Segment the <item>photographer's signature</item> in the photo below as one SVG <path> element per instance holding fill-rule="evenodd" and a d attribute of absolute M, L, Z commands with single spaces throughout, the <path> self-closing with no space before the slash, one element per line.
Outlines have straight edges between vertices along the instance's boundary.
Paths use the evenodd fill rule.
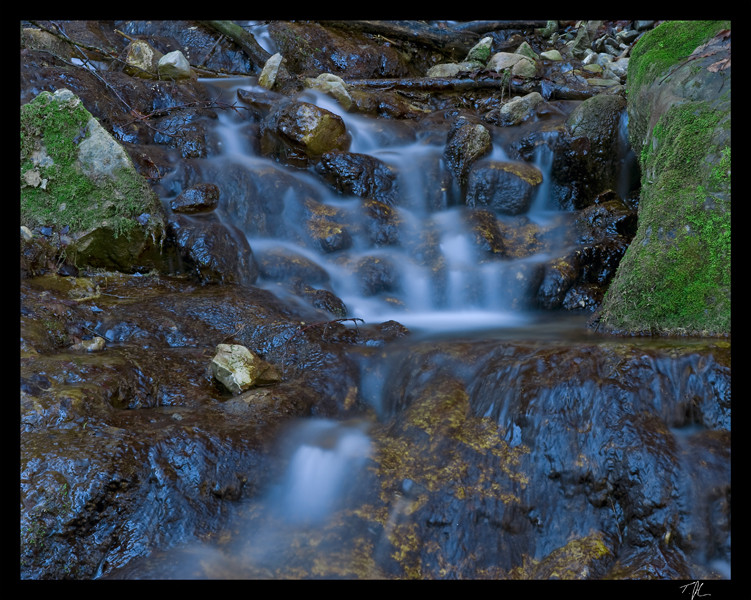
<path fill-rule="evenodd" d="M 702 594 L 701 590 L 703 583 L 698 581 L 694 581 L 694 582 L 681 586 L 682 593 L 686 591 L 687 588 L 691 588 L 691 600 L 697 597 L 710 596 L 712 595 L 708 593 Z"/>

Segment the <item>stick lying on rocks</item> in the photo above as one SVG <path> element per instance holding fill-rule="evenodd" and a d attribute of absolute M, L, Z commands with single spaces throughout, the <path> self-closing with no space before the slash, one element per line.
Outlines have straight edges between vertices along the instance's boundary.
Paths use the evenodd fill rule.
<path fill-rule="evenodd" d="M 253 68 L 256 73 L 260 73 L 271 55 L 260 46 L 253 35 L 232 21 L 213 20 L 211 21 L 199 21 L 204 25 L 213 29 L 229 38 L 239 46 L 246 54 L 253 64 Z"/>
<path fill-rule="evenodd" d="M 420 21 L 392 21 L 370 20 L 353 20 L 349 21 L 317 21 L 322 25 L 381 35 L 412 42 L 441 50 L 457 51 L 465 53 L 480 40 L 479 34 L 469 31 L 455 31 L 436 27 Z"/>
<path fill-rule="evenodd" d="M 474 78 L 447 78 L 435 77 L 364 79 L 355 79 L 345 80 L 346 85 L 355 87 L 406 90 L 426 92 L 434 92 L 473 91 L 487 89 L 497 89 L 507 91 L 511 94 L 524 95 L 535 91 L 541 94 L 545 99 L 574 100 L 583 100 L 597 93 L 596 89 L 577 89 L 545 79 L 541 80 L 528 80 L 508 79 L 498 76 L 489 76 Z"/>

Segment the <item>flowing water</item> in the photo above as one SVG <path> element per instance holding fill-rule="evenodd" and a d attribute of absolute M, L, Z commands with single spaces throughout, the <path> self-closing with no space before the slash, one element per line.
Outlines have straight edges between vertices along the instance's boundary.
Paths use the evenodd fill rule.
<path fill-rule="evenodd" d="M 289 236 L 265 237 L 246 231 L 254 253 L 280 247 L 292 250 L 315 262 L 329 274 L 331 290 L 346 304 L 350 316 L 372 323 L 396 320 L 414 331 L 464 331 L 522 324 L 530 316 L 513 308 L 514 279 L 522 263 L 544 261 L 562 249 L 549 238 L 548 253 L 516 260 L 484 261 L 456 203 L 456 189 L 444 189 L 442 199 L 426 198 L 427 191 L 436 189 L 423 165 L 441 164 L 445 137 L 431 132 L 416 132 L 405 141 L 404 125 L 348 113 L 333 99 L 324 93 L 308 90 L 297 99 L 313 103 L 342 117 L 352 138 L 350 152 L 372 155 L 392 167 L 398 175 L 399 200 L 397 210 L 400 222 L 398 244 L 380 243 L 375 245 L 361 232 L 345 255 L 352 261 L 366 257 L 378 257 L 395 266 L 395 283 L 387 294 L 365 295 L 339 252 L 327 254 L 298 241 L 300 237 L 295 219 L 301 199 L 292 187 L 284 194 L 284 216 L 288 218 Z M 247 139 L 246 123 L 230 111 L 220 113 L 218 128 L 220 154 L 212 158 L 217 172 L 239 165 L 245 168 L 282 168 L 275 161 L 254 154 Z M 536 150 L 533 164 L 542 172 L 543 180 L 526 215 L 530 222 L 545 226 L 564 214 L 550 207 L 550 174 L 553 150 L 542 142 Z M 350 216 L 353 223 L 358 221 L 359 199 L 341 195 L 311 173 L 287 168 L 304 184 L 307 194 L 312 188 L 322 203 Z M 426 235 L 436 236 L 446 271 L 439 282 L 430 266 L 415 257 L 415 249 Z M 232 103 L 237 89 L 264 92 L 252 80 L 232 80 L 224 82 L 223 96 Z M 499 138 L 485 159 L 508 161 L 507 149 Z M 257 284 L 278 290 L 278 286 L 262 278 Z M 223 218 L 236 225 L 236 216 L 222 211 Z"/>
<path fill-rule="evenodd" d="M 291 185 L 278 191 L 284 204 L 281 212 L 287 234 L 268 236 L 246 226 L 244 230 L 254 254 L 281 247 L 298 253 L 319 266 L 329 277 L 325 285 L 346 304 L 348 315 L 374 324 L 394 319 L 413 330 L 413 343 L 459 339 L 535 340 L 556 343 L 592 339 L 582 316 L 542 315 L 515 305 L 513 291 L 520 266 L 563 255 L 569 241 L 565 227 L 551 227 L 544 253 L 523 258 L 483 261 L 456 205 L 456 189 L 446 188 L 428 198 L 427 190 L 437 190 L 426 164 L 441 164 L 445 135 L 406 129 L 400 124 L 347 113 L 331 97 L 308 89 L 300 98 L 340 115 L 352 137 L 351 152 L 369 154 L 394 167 L 398 173 L 400 232 L 399 244 L 374 245 L 365 234 L 358 234 L 348 250 L 326 254 L 305 242 L 296 220 L 303 194 L 314 193 L 317 201 L 357 220 L 360 199 L 339 194 L 312 172 L 283 166 L 256 153 L 247 133 L 247 119 L 231 111 L 220 111 L 215 131 L 217 153 L 206 159 L 208 173 L 231 173 L 233 169 L 276 170 L 304 186 Z M 357 502 L 354 482 L 362 475 L 373 447 L 367 423 L 312 419 L 294 424 L 281 439 L 278 451 L 287 469 L 271 482 L 261 502 L 239 528 L 232 551 L 201 548 L 182 557 L 182 577 L 194 563 L 209 564 L 212 576 L 247 574 L 267 574 L 289 559 L 290 546 L 301 547 L 297 533 L 306 531 L 322 553 L 327 545 L 316 536 L 339 509 Z M 365 295 L 355 281 L 342 254 L 352 260 L 370 255 L 389 260 L 398 268 L 398 285 L 379 295 Z M 560 224 L 563 213 L 552 206 L 550 176 L 554 149 L 543 134 L 532 159 L 544 176 L 526 218 L 540 225 Z M 362 392 L 380 418 L 392 410 L 384 405 L 384 390 L 399 367 L 394 361 L 409 362 L 409 345 L 403 346 L 393 361 L 384 360 L 382 367 L 363 371 Z M 446 271 L 442 283 L 437 285 L 433 271 L 415 257 L 414 246 L 428 233 L 436 237 Z M 513 398 L 502 409 L 489 402 L 486 413 L 506 423 L 506 441 L 511 449 L 529 442 L 519 425 L 525 418 L 508 414 Z M 383 540 L 413 508 L 410 493 L 415 494 L 413 482 L 405 476 L 402 495 L 389 514 Z M 209 82 L 227 102 L 235 102 L 237 90 L 262 91 L 252 78 Z M 623 142 L 621 184 L 623 191 L 632 188 L 634 158 L 626 143 L 627 121 L 623 118 L 620 129 Z M 508 160 L 509 149 L 500 129 L 495 129 L 491 159 Z M 482 371 L 480 361 L 475 369 L 486 378 L 468 387 L 498 386 L 499 366 Z M 224 221 L 242 228 L 247 220 L 221 204 L 218 213 Z M 279 293 L 278 283 L 261 278 L 256 284 Z M 690 433 L 678 423 L 682 441 Z M 514 385 L 499 395 L 516 393 Z M 220 177 L 215 182 L 224 190 Z"/>

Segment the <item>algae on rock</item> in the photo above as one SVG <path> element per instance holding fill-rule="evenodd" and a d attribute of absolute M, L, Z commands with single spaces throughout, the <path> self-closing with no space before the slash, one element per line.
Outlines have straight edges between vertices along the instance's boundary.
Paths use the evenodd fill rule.
<path fill-rule="evenodd" d="M 628 72 L 628 108 L 631 145 L 640 158 L 641 186 L 637 232 L 620 265 L 603 302 L 600 325 L 611 331 L 641 334 L 727 335 L 730 331 L 730 250 L 731 204 L 730 181 L 730 37 L 727 22 L 666 22 L 645 35 L 633 49 Z"/>

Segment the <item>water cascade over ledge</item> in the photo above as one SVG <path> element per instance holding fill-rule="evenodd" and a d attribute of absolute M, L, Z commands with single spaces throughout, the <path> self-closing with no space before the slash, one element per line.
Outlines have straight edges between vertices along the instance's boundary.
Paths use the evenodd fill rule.
<path fill-rule="evenodd" d="M 351 137 L 349 152 L 372 156 L 394 169 L 398 201 L 373 205 L 368 198 L 337 192 L 312 169 L 289 167 L 261 155 L 252 141 L 254 124 L 232 110 L 218 113 L 213 153 L 193 166 L 186 182 L 215 181 L 224 194 L 217 213 L 224 223 L 242 230 L 262 268 L 257 284 L 292 302 L 301 301 L 275 270 L 274 256 L 293 262 L 304 285 L 333 293 L 347 308 L 342 316 L 372 324 L 396 320 L 413 332 L 402 340 L 351 352 L 361 374 L 357 389 L 373 416 L 344 422 L 315 416 L 281 430 L 276 456 L 281 466 L 256 498 L 240 503 L 222 542 L 194 545 L 157 554 L 115 575 L 120 577 L 235 578 L 503 578 L 507 579 L 693 577 L 697 574 L 729 578 L 729 472 L 730 436 L 729 345 L 699 340 L 666 341 L 610 339 L 586 328 L 587 314 L 541 311 L 529 291 L 529 272 L 575 250 L 574 211 L 561 209 L 553 199 L 556 132 L 536 131 L 527 162 L 543 176 L 524 215 L 494 215 L 498 226 L 513 233 L 532 225 L 539 251 L 494 257 L 481 247 L 456 181 L 443 180 L 445 129 L 421 131 L 411 124 L 351 115 L 324 93 L 308 90 L 298 97 L 341 116 Z M 334 251 L 316 246 L 305 224 L 320 218 L 345 227 L 351 238 Z M 626 146 L 626 117 L 618 123 L 622 147 L 617 194 L 633 188 L 633 154 Z M 494 127 L 492 148 L 482 161 L 512 161 L 511 134 Z M 265 92 L 251 79 L 210 82 L 232 104 L 238 91 Z M 376 272 L 366 289 L 353 266 L 367 262 Z M 248 206 L 273 206 L 263 214 L 250 214 Z M 243 179 L 237 175 L 249 171 L 259 178 Z"/>

